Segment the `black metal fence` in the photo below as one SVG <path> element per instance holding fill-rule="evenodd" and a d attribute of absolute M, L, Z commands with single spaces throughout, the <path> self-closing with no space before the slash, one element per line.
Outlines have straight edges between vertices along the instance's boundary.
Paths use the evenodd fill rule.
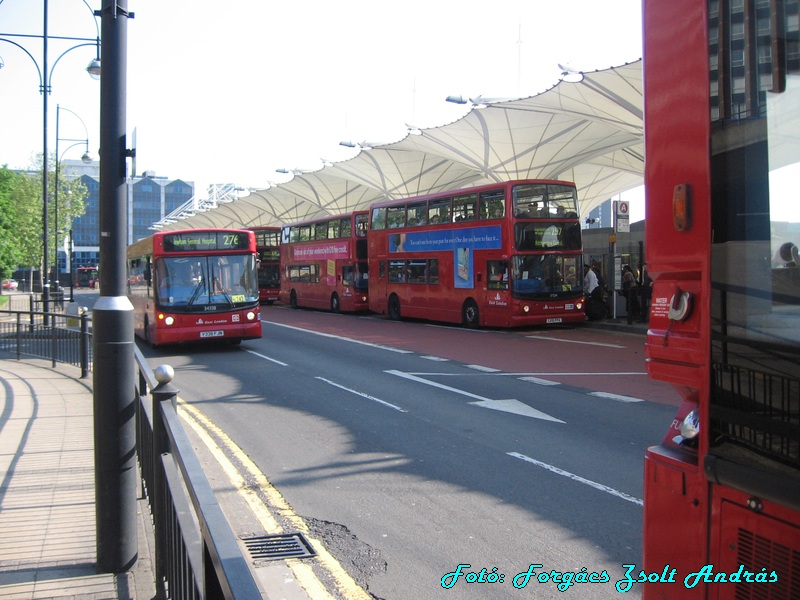
<path fill-rule="evenodd" d="M 22 356 L 50 359 L 54 368 L 57 362 L 73 365 L 80 369 L 81 378 L 86 378 L 91 369 L 92 359 L 90 324 L 90 318 L 86 311 L 81 310 L 76 314 L 69 314 L 62 312 L 41 312 L 34 309 L 34 303 L 26 310 L 0 310 L 0 350 L 14 353 L 19 360 Z"/>
<path fill-rule="evenodd" d="M 261 600 L 262 596 L 237 539 L 223 513 L 178 417 L 177 410 L 177 389 L 171 384 L 173 373 L 171 367 L 164 366 L 152 371 L 137 348 L 135 354 L 139 374 L 136 406 L 137 446 L 143 485 L 143 493 L 148 499 L 152 514 L 155 533 L 155 571 L 157 592 L 162 598 L 203 599 L 210 600 L 228 598 Z"/>
<path fill-rule="evenodd" d="M 149 501 L 155 533 L 155 583 L 159 599 L 214 600 L 228 598 L 259 600 L 263 598 L 243 550 L 225 517 L 177 415 L 177 389 L 171 384 L 172 368 L 162 366 L 154 373 L 139 350 L 134 350 L 139 375 L 136 392 L 136 443 L 144 496 Z M 80 367 L 81 378 L 86 378 L 91 367 L 91 346 L 90 316 L 86 311 L 76 315 L 37 311 L 30 307 L 25 310 L 0 310 L 0 350 L 11 352 L 18 358 L 31 357 L 50 359 L 54 367 L 58 361 Z"/>

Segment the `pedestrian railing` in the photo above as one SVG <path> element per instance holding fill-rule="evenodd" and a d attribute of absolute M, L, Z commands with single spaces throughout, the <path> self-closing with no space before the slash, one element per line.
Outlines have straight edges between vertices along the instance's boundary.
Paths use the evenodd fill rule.
<path fill-rule="evenodd" d="M 244 552 L 224 515 L 177 414 L 177 389 L 171 384 L 173 373 L 171 367 L 163 366 L 153 372 L 139 350 L 134 348 L 138 374 L 136 397 L 136 443 L 144 497 L 150 506 L 155 534 L 155 583 L 159 598 L 213 600 L 226 598 L 261 600 L 263 596 L 256 583 Z M 90 313 L 80 309 L 77 315 L 35 311 L 32 306 L 25 310 L 0 310 L 0 350 L 16 354 L 17 359 L 32 357 L 50 359 L 54 368 L 58 361 L 79 367 L 83 378 L 87 377 L 91 366 L 91 350 Z"/>
<path fill-rule="evenodd" d="M 73 365 L 81 369 L 81 378 L 87 377 L 92 365 L 91 336 L 89 329 L 90 318 L 87 310 L 79 309 L 75 315 L 58 312 L 45 312 L 35 311 L 32 303 L 27 310 L 0 310 L 0 350 L 15 353 L 18 359 L 23 356 L 50 359 L 54 368 L 57 362 Z"/>
<path fill-rule="evenodd" d="M 147 497 L 152 515 L 155 534 L 155 575 L 157 592 L 160 598 L 195 599 L 210 600 L 228 598 L 261 600 L 262 596 L 242 549 L 221 509 L 177 414 L 177 389 L 172 385 L 173 371 L 167 364 L 159 367 L 153 372 L 137 347 L 134 351 L 138 369 L 136 416 L 136 442 L 142 477 L 143 495 Z"/>

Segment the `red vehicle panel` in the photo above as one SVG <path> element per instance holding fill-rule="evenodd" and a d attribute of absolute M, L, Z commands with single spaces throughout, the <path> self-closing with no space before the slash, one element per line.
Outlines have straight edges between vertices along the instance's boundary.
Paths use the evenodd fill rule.
<path fill-rule="evenodd" d="M 800 594 L 800 364 L 800 263 L 795 257 L 800 215 L 796 204 L 786 205 L 785 173 L 799 174 L 800 68 L 797 0 L 738 2 L 695 0 L 644 0 L 646 238 L 648 271 L 654 280 L 646 353 L 649 376 L 672 384 L 682 405 L 659 444 L 649 449 L 645 458 L 644 571 L 659 572 L 667 563 L 681 575 L 678 583 L 644 583 L 643 598 L 799 598 Z"/>

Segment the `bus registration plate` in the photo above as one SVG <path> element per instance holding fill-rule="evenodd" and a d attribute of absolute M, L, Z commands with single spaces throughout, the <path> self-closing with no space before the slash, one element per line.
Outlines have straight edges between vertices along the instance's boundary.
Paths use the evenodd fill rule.
<path fill-rule="evenodd" d="M 224 336 L 224 331 L 220 330 L 215 330 L 213 331 L 204 331 L 200 332 L 200 337 L 203 338 L 220 337 Z"/>
<path fill-rule="evenodd" d="M 548 318 L 546 321 L 547 324 L 560 323 L 564 320 L 563 319 L 559 317 L 557 318 Z"/>

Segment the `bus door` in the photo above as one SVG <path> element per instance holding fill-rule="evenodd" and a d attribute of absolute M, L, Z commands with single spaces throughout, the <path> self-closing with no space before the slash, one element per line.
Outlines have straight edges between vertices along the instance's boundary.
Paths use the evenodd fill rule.
<path fill-rule="evenodd" d="M 510 305 L 509 272 L 510 265 L 508 260 L 487 260 L 485 266 L 484 282 L 481 283 L 481 292 L 482 296 L 481 305 L 481 310 L 485 311 L 485 317 L 490 321 L 493 314 L 507 313 Z"/>

